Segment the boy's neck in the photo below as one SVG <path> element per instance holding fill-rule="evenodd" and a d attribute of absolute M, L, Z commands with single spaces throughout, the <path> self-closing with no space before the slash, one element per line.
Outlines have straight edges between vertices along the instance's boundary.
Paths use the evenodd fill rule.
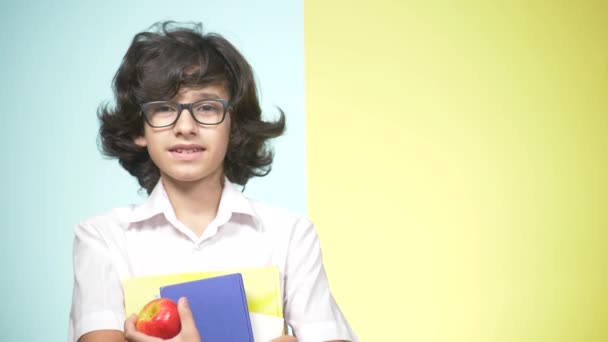
<path fill-rule="evenodd" d="M 181 182 L 169 177 L 161 177 L 161 181 L 176 215 L 177 219 L 190 228 L 197 236 L 201 235 L 209 223 L 216 217 L 224 184 L 224 180 L 223 171 L 195 182 Z"/>

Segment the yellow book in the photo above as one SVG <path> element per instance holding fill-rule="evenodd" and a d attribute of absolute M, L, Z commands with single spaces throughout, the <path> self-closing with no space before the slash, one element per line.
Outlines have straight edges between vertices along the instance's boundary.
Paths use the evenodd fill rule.
<path fill-rule="evenodd" d="M 229 274 L 238 273 L 242 275 L 249 312 L 268 315 L 283 318 L 282 301 L 279 272 L 277 267 L 273 266 L 252 268 L 176 274 L 153 276 L 135 277 L 126 279 L 123 283 L 125 311 L 127 316 L 138 312 L 148 302 L 160 296 L 160 287 L 175 284 Z"/>

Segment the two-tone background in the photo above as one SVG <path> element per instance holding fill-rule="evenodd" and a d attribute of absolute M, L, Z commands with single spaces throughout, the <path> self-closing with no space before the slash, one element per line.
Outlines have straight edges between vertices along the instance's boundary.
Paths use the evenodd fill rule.
<path fill-rule="evenodd" d="M 133 36 L 159 20 L 198 21 L 209 31 L 221 33 L 241 50 L 255 69 L 266 118 L 275 118 L 277 105 L 287 113 L 288 134 L 274 141 L 276 156 L 273 173 L 248 185 L 246 195 L 308 215 L 317 224 L 333 294 L 362 341 L 442 341 L 459 342 L 608 341 L 608 195 L 608 3 L 604 1 L 278 1 L 65 1 L 3 2 L 0 10 L 1 152 L 0 331 L 1 341 L 62 341 L 66 339 L 72 282 L 71 256 L 73 224 L 116 206 L 143 201 L 135 181 L 113 160 L 104 159 L 98 151 L 96 109 L 102 101 L 112 101 L 110 82 Z"/>

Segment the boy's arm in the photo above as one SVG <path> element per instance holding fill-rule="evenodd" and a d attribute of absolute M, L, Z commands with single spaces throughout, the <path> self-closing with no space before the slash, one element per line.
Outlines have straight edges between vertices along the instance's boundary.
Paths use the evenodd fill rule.
<path fill-rule="evenodd" d="M 87 333 L 80 337 L 79 342 L 125 342 L 124 335 L 122 331 L 114 330 L 97 330 L 99 331 L 94 331 Z"/>
<path fill-rule="evenodd" d="M 313 224 L 307 219 L 302 217 L 297 220 L 290 233 L 285 271 L 285 289 L 284 294 L 285 308 L 284 312 L 285 318 L 292 327 L 296 335 L 301 342 L 316 341 L 324 341 L 328 342 L 343 341 L 360 342 L 352 330 L 331 294 L 327 277 L 323 264 L 320 242 Z"/>
<path fill-rule="evenodd" d="M 122 287 L 114 261 L 117 257 L 112 254 L 111 246 L 113 245 L 112 239 L 108 237 L 110 230 L 103 225 L 110 223 L 98 221 L 100 222 L 84 222 L 76 225 L 74 232 L 73 260 L 74 266 L 74 285 L 72 295 L 72 303 L 70 315 L 69 342 L 82 341 L 81 337 L 88 333 L 99 331 L 105 332 L 104 336 L 119 336 L 123 331 L 124 313 Z M 119 341 L 124 342 L 122 335 Z M 107 340 L 111 342 L 116 340 Z"/>

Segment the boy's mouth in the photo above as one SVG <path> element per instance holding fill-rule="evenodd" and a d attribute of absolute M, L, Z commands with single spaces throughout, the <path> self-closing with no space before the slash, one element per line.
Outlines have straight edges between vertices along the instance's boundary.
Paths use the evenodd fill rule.
<path fill-rule="evenodd" d="M 171 152 L 184 153 L 189 153 L 200 152 L 204 150 L 205 149 L 201 146 L 196 144 L 178 144 L 169 148 L 170 153 Z"/>
<path fill-rule="evenodd" d="M 202 148 L 195 148 L 193 149 L 170 149 L 171 152 L 182 153 L 192 153 L 204 151 L 203 150 Z"/>
<path fill-rule="evenodd" d="M 176 158 L 183 160 L 190 160 L 198 157 L 206 149 L 201 146 L 193 144 L 181 144 L 170 147 L 169 152 Z"/>

